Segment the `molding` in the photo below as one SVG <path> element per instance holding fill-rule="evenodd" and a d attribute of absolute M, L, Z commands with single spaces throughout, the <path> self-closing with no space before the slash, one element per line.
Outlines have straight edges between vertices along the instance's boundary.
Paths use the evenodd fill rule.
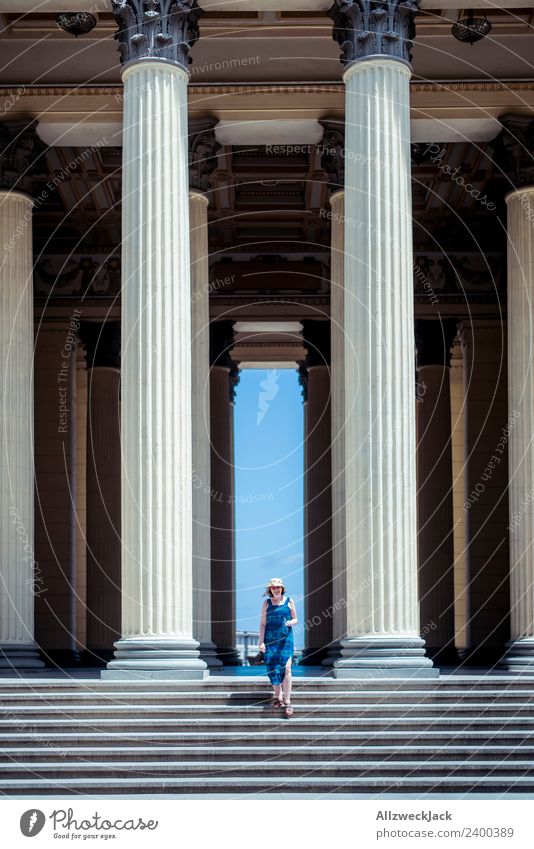
<path fill-rule="evenodd" d="M 252 94 L 264 93 L 271 94 L 299 94 L 343 93 L 345 89 L 344 83 L 272 84 L 201 85 L 191 82 L 188 87 L 190 94 L 203 96 L 207 95 Z M 534 80 L 513 80 L 500 82 L 456 81 L 440 81 L 424 82 L 411 79 L 409 90 L 413 93 L 433 93 L 446 91 L 455 92 L 501 92 L 534 91 Z M 36 97 L 58 97 L 67 96 L 84 97 L 107 96 L 115 98 L 124 89 L 121 83 L 115 85 L 93 86 L 74 85 L 54 86 L 40 86 L 24 85 L 22 92 L 20 86 L 0 86 L 0 91 L 7 97 L 11 96 L 19 98 Z M 118 98 L 115 102 L 120 103 L 122 99 Z"/>

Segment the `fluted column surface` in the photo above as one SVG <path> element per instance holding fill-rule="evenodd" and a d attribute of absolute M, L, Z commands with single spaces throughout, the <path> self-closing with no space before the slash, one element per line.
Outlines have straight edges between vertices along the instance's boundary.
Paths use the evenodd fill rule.
<path fill-rule="evenodd" d="M 410 173 L 409 68 L 404 62 L 384 57 L 354 62 L 345 73 L 346 95 L 345 213 L 344 368 L 345 467 L 346 495 L 347 638 L 343 641 L 343 659 L 335 662 L 336 674 L 373 669 L 412 667 L 410 674 L 434 674 L 420 638 L 417 586 L 413 286 Z"/>
<path fill-rule="evenodd" d="M 344 380 L 344 356 L 345 334 L 343 305 L 344 297 L 344 192 L 340 191 L 332 195 L 330 201 L 332 215 L 331 230 L 331 400 L 332 434 L 331 460 L 332 466 L 332 564 L 333 578 L 332 591 L 334 607 L 332 616 L 333 626 L 333 640 L 339 640 L 346 634 L 346 607 L 340 603 L 335 607 L 335 602 L 346 598 L 345 515 L 345 463 L 344 402 L 343 398 Z"/>
<path fill-rule="evenodd" d="M 507 196 L 508 218 L 508 386 L 509 414 L 515 418 L 515 425 L 510 433 L 509 452 L 510 574 L 511 636 L 506 662 L 510 669 L 532 668 L 534 664 L 534 569 L 533 550 L 534 516 L 534 326 L 533 318 L 534 274 L 534 187 L 530 186 L 513 192 Z"/>
<path fill-rule="evenodd" d="M 0 666 L 43 666 L 34 644 L 34 591 L 39 589 L 39 575 L 34 573 L 35 554 L 34 547 L 33 392 L 33 301 L 32 266 L 32 199 L 22 193 L 0 191 L 0 243 L 3 247 L 0 275 L 1 308 L 0 323 L 0 348 L 2 360 L 1 382 L 0 499 L 1 576 L 0 583 Z"/>
<path fill-rule="evenodd" d="M 192 366 L 192 421 L 194 425 L 192 435 L 193 465 L 193 527 L 192 531 L 193 565 L 193 635 L 199 642 L 201 656 L 209 666 L 221 666 L 222 662 L 215 657 L 215 646 L 211 639 L 211 558 L 210 543 L 211 509 L 210 488 L 210 425 L 209 322 L 209 256 L 208 233 L 208 197 L 201 192 L 191 191 L 189 197 L 190 225 L 191 275 Z"/>
<path fill-rule="evenodd" d="M 123 638 L 117 645 L 117 658 L 109 667 L 117 669 L 141 668 L 154 672 L 171 669 L 179 675 L 202 675 L 206 665 L 198 659 L 198 642 L 192 639 L 192 484 L 191 389 L 191 308 L 187 139 L 187 74 L 181 67 L 167 62 L 146 60 L 127 66 L 123 72 L 124 90 L 123 173 L 122 396 L 121 436 L 123 456 L 122 475 L 122 532 Z"/>

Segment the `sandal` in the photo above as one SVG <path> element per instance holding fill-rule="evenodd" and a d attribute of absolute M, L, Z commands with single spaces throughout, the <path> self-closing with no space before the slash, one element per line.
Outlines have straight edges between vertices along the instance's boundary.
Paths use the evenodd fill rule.
<path fill-rule="evenodd" d="M 272 708 L 277 709 L 283 706 L 283 702 L 279 699 L 275 697 L 274 696 L 271 700 L 270 705 Z"/>
<path fill-rule="evenodd" d="M 289 703 L 284 703 L 285 713 L 286 717 L 288 717 L 288 718 L 292 716 L 294 712 L 293 706 Z"/>

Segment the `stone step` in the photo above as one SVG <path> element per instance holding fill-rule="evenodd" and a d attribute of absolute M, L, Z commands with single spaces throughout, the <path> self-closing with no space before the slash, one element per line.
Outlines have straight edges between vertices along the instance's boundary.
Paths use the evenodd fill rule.
<path fill-rule="evenodd" d="M 15 748 L 23 749 L 26 744 L 42 750 L 49 746 L 68 746 L 69 750 L 74 752 L 90 743 L 95 748 L 105 748 L 113 744 L 120 745 L 121 750 L 145 744 L 149 747 L 175 745 L 192 746 L 207 745 L 212 751 L 237 745 L 265 747 L 273 742 L 272 730 L 209 732 L 201 728 L 194 732 L 174 731 L 157 732 L 119 731 L 88 731 L 81 734 L 78 728 L 70 733 L 49 731 L 44 735 L 40 733 L 18 733 L 0 734 L 0 747 L 10 752 Z M 496 730 L 424 730 L 413 728 L 404 731 L 385 729 L 366 731 L 355 731 L 343 729 L 334 731 L 318 730 L 299 731 L 291 724 L 282 724 L 277 732 L 276 743 L 291 745 L 321 746 L 325 744 L 341 746 L 348 745 L 358 746 L 401 747 L 424 741 L 435 747 L 441 746 L 448 747 L 457 743 L 469 743 L 478 748 L 495 744 L 513 750 L 534 745 L 534 731 Z"/>
<path fill-rule="evenodd" d="M 450 702 L 471 704 L 480 702 L 481 695 L 479 691 L 447 690 L 432 692 L 413 690 L 403 692 L 391 691 L 340 691 L 322 693 L 311 690 L 297 690 L 292 696 L 293 704 L 352 704 L 357 696 L 358 704 L 421 704 Z M 114 705 L 145 706 L 176 704 L 178 695 L 172 692 L 150 693 L 107 692 L 55 693 L 47 692 L 34 693 L 0 692 L 0 708 L 48 705 L 52 701 L 59 706 Z M 211 705 L 230 705 L 246 703 L 268 704 L 272 693 L 248 690 L 235 693 L 228 691 L 215 692 L 197 691 L 179 693 L 180 704 L 184 705 L 201 703 Z M 511 692 L 493 689 L 484 692 L 484 702 L 494 704 L 524 703 L 534 707 L 534 691 L 522 690 Z"/>
<path fill-rule="evenodd" d="M 268 777 L 248 777 L 244 782 L 240 776 L 235 778 L 210 776 L 209 781 L 203 776 L 144 778 L 121 777 L 113 779 L 108 777 L 58 779 L 29 777 L 24 779 L 0 779 L 0 794 L 42 797 L 46 795 L 86 794 L 99 795 L 113 794 L 198 793 L 275 793 L 345 793 L 365 792 L 428 793 L 432 792 L 449 793 L 473 792 L 510 793 L 532 793 L 534 789 L 534 776 L 521 777 L 511 774 L 477 777 L 469 775 L 436 777 L 413 775 L 404 776 L 400 779 L 369 775 L 346 778 L 335 777 L 299 776 L 284 777 L 275 774 Z"/>
<path fill-rule="evenodd" d="M 312 730 L 316 733 L 345 729 L 381 733 L 384 728 L 403 729 L 418 733 L 437 728 L 458 731 L 469 730 L 505 730 L 509 728 L 534 731 L 534 717 L 480 717 L 476 716 L 462 717 L 447 716 L 427 717 L 355 717 L 348 718 L 303 717 L 295 714 L 289 721 L 283 716 L 245 717 L 241 714 L 237 717 L 213 718 L 201 717 L 181 719 L 181 729 L 224 732 L 234 730 L 242 731 L 267 730 L 278 733 L 290 723 L 293 731 Z M 177 720 L 173 718 L 160 719 L 149 716 L 143 719 L 117 718 L 113 719 L 80 717 L 76 719 L 60 717 L 36 720 L 19 718 L 0 721 L 0 732 L 10 730 L 38 733 L 44 736 L 50 731 L 78 731 L 83 728 L 93 732 L 95 728 L 111 731 L 137 730 L 146 732 L 155 730 L 172 731 L 176 729 Z"/>
<path fill-rule="evenodd" d="M 266 673 L 256 676 L 228 676 L 212 677 L 202 681 L 149 680 L 141 681 L 111 681 L 96 679 L 48 679 L 39 677 L 22 679 L 0 678 L 0 696 L 5 692 L 74 692 L 134 692 L 144 693 L 224 691 L 230 690 L 235 693 L 245 690 L 270 692 L 270 686 Z M 375 679 L 292 678 L 294 690 L 340 691 L 385 691 L 389 692 L 411 690 L 429 692 L 453 689 L 478 690 L 497 689 L 507 692 L 522 690 L 534 691 L 534 674 L 497 675 L 489 673 L 484 675 L 444 675 L 438 678 L 427 679 L 393 678 Z"/>
<path fill-rule="evenodd" d="M 13 766 L 15 762 L 28 764 L 52 762 L 78 764 L 109 762 L 115 764 L 119 763 L 153 761 L 157 759 L 158 764 L 168 761 L 180 762 L 186 761 L 270 762 L 287 761 L 289 756 L 294 763 L 353 761 L 357 760 L 387 763 L 392 760 L 411 766 L 418 760 L 462 763 L 471 761 L 483 764 L 492 761 L 508 764 L 511 760 L 531 763 L 534 769 L 534 746 L 515 747 L 507 745 L 496 745 L 490 742 L 485 745 L 468 746 L 462 745 L 360 745 L 356 742 L 351 745 L 323 745 L 321 740 L 316 746 L 292 741 L 289 750 L 288 745 L 258 745 L 243 746 L 229 745 L 218 748 L 208 745 L 170 745 L 92 746 L 82 745 L 73 749 L 69 746 L 29 746 L 13 747 L 0 753 L 0 764 Z"/>
<path fill-rule="evenodd" d="M 102 775 L 111 778 L 136 774 L 141 778 L 150 777 L 172 777 L 203 776 L 208 780 L 212 777 L 259 777 L 272 774 L 285 778 L 304 777 L 309 773 L 315 776 L 347 778 L 374 775 L 402 778 L 406 775 L 416 774 L 420 777 L 437 778 L 456 775 L 478 777 L 506 775 L 513 778 L 530 777 L 534 782 L 534 763 L 531 759 L 506 762 L 499 760 L 485 762 L 454 760 L 417 761 L 409 763 L 395 759 L 377 761 L 345 760 L 333 762 L 321 761 L 301 764 L 292 760 L 264 759 L 260 761 L 246 762 L 202 760 L 196 761 L 164 761 L 143 759 L 129 762 L 107 761 L 97 762 L 85 761 L 83 765 L 83 777 L 92 778 Z M 80 763 L 61 762 L 24 761 L 14 764 L 0 763 L 0 778 L 23 779 L 30 773 L 36 778 L 68 779 L 80 773 Z"/>
<path fill-rule="evenodd" d="M 247 717 L 262 716 L 273 717 L 282 712 L 271 707 L 269 703 L 253 704 L 208 705 L 204 704 L 188 705 L 177 704 L 167 705 L 160 704 L 139 706 L 108 704 L 61 705 L 53 702 L 48 704 L 32 705 L 20 705 L 15 708 L 0 707 L 0 723 L 6 717 L 10 718 L 15 710 L 17 718 L 21 720 L 35 721 L 39 719 L 56 718 L 60 720 L 79 719 L 142 719 L 144 715 L 149 715 L 151 719 L 169 719 L 182 720 L 240 716 Z M 311 704 L 304 702 L 293 705 L 301 718 L 318 716 L 331 719 L 376 718 L 387 717 L 393 719 L 411 716 L 420 719 L 433 719 L 443 716 L 459 718 L 470 718 L 474 714 L 495 717 L 509 717 L 511 710 L 516 715 L 521 714 L 528 720 L 534 722 L 533 705 L 521 701 L 510 705 L 499 703 L 476 702 L 471 704 L 460 704 L 454 701 L 437 704 L 416 703 L 412 704 L 364 704 L 357 702 L 342 704 Z"/>

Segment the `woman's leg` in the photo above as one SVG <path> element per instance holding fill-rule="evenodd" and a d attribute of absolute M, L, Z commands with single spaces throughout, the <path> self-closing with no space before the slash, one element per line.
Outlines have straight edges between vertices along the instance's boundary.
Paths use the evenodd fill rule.
<path fill-rule="evenodd" d="M 286 664 L 286 669 L 284 678 L 282 684 L 283 696 L 283 700 L 286 704 L 290 703 L 291 698 L 292 680 L 291 665 L 292 667 L 292 658 L 289 658 Z"/>
<path fill-rule="evenodd" d="M 282 700 L 282 696 L 281 691 L 282 685 L 280 684 L 274 684 L 273 687 L 273 698 L 277 699 L 280 701 Z"/>

